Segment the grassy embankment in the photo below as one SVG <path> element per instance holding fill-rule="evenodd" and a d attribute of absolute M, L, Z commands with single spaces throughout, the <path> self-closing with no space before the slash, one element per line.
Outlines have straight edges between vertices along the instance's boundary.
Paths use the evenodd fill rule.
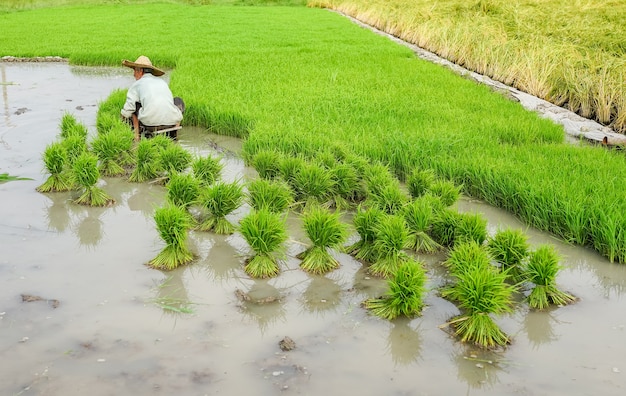
<path fill-rule="evenodd" d="M 41 9 L 0 15 L 0 55 L 29 56 L 56 55 L 69 58 L 73 64 L 120 65 L 121 59 L 134 59 L 140 54 L 149 55 L 156 65 L 177 68 L 171 75 L 172 90 L 188 102 L 185 124 L 204 126 L 217 133 L 232 134 L 246 139 L 244 147 L 247 158 L 263 148 L 272 148 L 291 153 L 314 153 L 339 146 L 368 157 L 389 163 L 400 179 L 414 168 L 430 168 L 464 186 L 466 192 L 519 215 L 529 224 L 552 232 L 569 241 L 591 246 L 613 261 L 626 262 L 626 181 L 618 176 L 626 172 L 623 155 L 598 148 L 564 144 L 562 129 L 481 86 L 419 59 L 407 49 L 360 28 L 340 16 L 323 10 L 300 7 L 225 7 L 170 4 L 97 6 L 92 5 Z"/>
<path fill-rule="evenodd" d="M 561 106 L 613 128 L 620 133 L 626 132 L 626 0 L 481 0 L 475 1 L 451 0 L 312 0 L 312 4 L 338 10 L 472 70 Z"/>

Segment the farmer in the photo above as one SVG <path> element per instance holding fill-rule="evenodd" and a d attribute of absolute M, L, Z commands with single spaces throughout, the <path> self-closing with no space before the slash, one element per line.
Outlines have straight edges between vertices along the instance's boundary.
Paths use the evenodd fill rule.
<path fill-rule="evenodd" d="M 159 131 L 164 131 L 175 141 L 177 137 L 177 131 L 180 127 L 180 123 L 183 117 L 184 104 L 180 98 L 174 98 L 167 82 L 157 77 L 163 75 L 164 71 L 152 65 L 149 58 L 142 55 L 134 62 L 123 60 L 122 64 L 133 69 L 135 81 L 128 90 L 126 101 L 121 111 L 121 116 L 134 128 L 135 141 L 139 141 L 142 133 L 148 138 Z"/>

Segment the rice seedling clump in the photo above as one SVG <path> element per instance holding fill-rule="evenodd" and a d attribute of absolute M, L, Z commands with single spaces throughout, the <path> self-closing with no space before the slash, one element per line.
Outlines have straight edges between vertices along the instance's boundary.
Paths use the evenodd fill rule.
<path fill-rule="evenodd" d="M 250 246 L 255 253 L 254 256 L 247 261 L 245 268 L 246 273 L 255 278 L 266 278 L 273 277 L 279 274 L 280 270 L 275 255 L 281 253 L 281 246 L 288 238 L 287 230 L 285 221 L 278 213 L 272 212 L 265 208 L 252 211 L 242 219 L 239 226 L 239 230 Z"/>
<path fill-rule="evenodd" d="M 449 251 L 447 259 L 442 263 L 453 275 L 456 274 L 467 272 L 476 268 L 485 268 L 487 269 L 491 267 L 490 258 L 488 253 L 484 245 L 480 245 L 475 241 L 469 241 L 457 244 Z"/>
<path fill-rule="evenodd" d="M 528 303 L 531 308 L 540 309 L 544 309 L 552 305 L 560 306 L 569 304 L 575 301 L 575 297 L 558 289 L 556 282 L 557 275 L 561 268 L 559 263 L 560 259 L 559 255 L 553 246 L 549 245 L 542 245 L 530 253 L 529 259 L 524 271 L 524 277 L 527 281 L 532 282 L 534 286 L 527 298 Z"/>
<path fill-rule="evenodd" d="M 111 129 L 108 133 L 98 135 L 91 144 L 92 150 L 98 157 L 100 164 L 100 172 L 105 176 L 119 176 L 126 173 L 125 165 L 130 165 L 133 161 L 131 151 L 133 144 L 133 136 L 130 130 L 124 127 Z"/>
<path fill-rule="evenodd" d="M 190 221 L 190 217 L 184 209 L 173 205 L 169 205 L 159 208 L 155 212 L 154 219 L 160 236 L 166 245 L 159 254 L 148 263 L 149 267 L 162 270 L 172 270 L 181 265 L 186 264 L 192 261 L 194 257 L 192 252 L 188 248 L 186 242 L 189 229 L 191 225 Z"/>
<path fill-rule="evenodd" d="M 64 113 L 62 117 L 61 122 L 59 127 L 61 132 L 60 133 L 61 138 L 65 139 L 71 136 L 78 136 L 85 140 L 86 140 L 88 134 L 88 130 L 86 126 L 79 122 L 77 120 L 72 114 L 68 113 Z"/>
<path fill-rule="evenodd" d="M 335 249 L 341 246 L 345 241 L 347 237 L 347 226 L 341 221 L 339 212 L 332 212 L 319 206 L 313 206 L 303 213 L 303 224 L 305 232 L 313 245 L 297 256 L 302 260 L 300 267 L 305 271 L 316 274 L 324 274 L 339 267 L 339 262 L 330 254 L 329 249 Z"/>
<path fill-rule="evenodd" d="M 166 179 L 173 173 L 180 173 L 186 170 L 191 165 L 192 159 L 191 154 L 182 147 L 176 144 L 173 144 L 169 138 L 163 136 L 163 139 L 156 140 L 153 144 L 157 144 L 159 147 L 164 146 L 160 152 L 160 161 L 163 168 L 167 173 L 168 177 Z M 164 142 L 164 139 L 170 142 Z M 155 140 L 156 138 L 150 139 Z"/>
<path fill-rule="evenodd" d="M 269 150 L 258 151 L 253 157 L 252 160 L 252 165 L 258 173 L 261 178 L 266 179 L 274 179 L 279 176 L 280 172 L 279 166 L 281 158 L 281 154 L 275 151 Z"/>
<path fill-rule="evenodd" d="M 68 191 L 72 188 L 72 184 L 69 173 L 65 169 L 67 162 L 67 153 L 64 146 L 59 142 L 53 142 L 46 147 L 43 154 L 43 159 L 46 170 L 50 173 L 50 175 L 43 184 L 37 187 L 36 190 L 40 192 L 55 192 Z"/>
<path fill-rule="evenodd" d="M 402 250 L 406 248 L 409 241 L 409 232 L 406 222 L 402 216 L 385 214 L 381 218 L 378 224 L 374 226 L 375 233 L 374 248 L 377 256 L 374 262 L 369 268 L 369 272 L 374 275 L 386 278 L 393 275 L 401 263 L 406 262 L 409 258 L 407 254 Z"/>
<path fill-rule="evenodd" d="M 226 216 L 243 204 L 244 197 L 242 185 L 236 182 L 230 183 L 219 181 L 210 186 L 203 187 L 200 192 L 198 202 L 203 209 L 207 212 L 206 216 L 200 223 L 198 227 L 199 231 L 212 231 L 218 234 L 232 234 L 235 230 L 234 225 L 229 222 Z"/>
<path fill-rule="evenodd" d="M 144 139 L 139 142 L 136 147 L 136 165 L 129 177 L 129 182 L 144 182 L 155 179 L 159 176 L 160 172 L 158 149 L 153 143 L 153 139 L 149 140 Z"/>
<path fill-rule="evenodd" d="M 281 213 L 287 211 L 293 203 L 293 196 L 290 188 L 285 182 L 276 180 L 261 179 L 257 179 L 247 183 L 247 192 L 249 204 L 255 209 L 259 210 L 264 209 L 274 213 Z"/>
<path fill-rule="evenodd" d="M 402 214 L 407 224 L 409 232 L 409 240 L 406 247 L 416 252 L 433 253 L 441 249 L 441 247 L 428 233 L 431 227 L 431 222 L 433 218 L 433 209 L 431 205 L 431 200 L 421 197 L 414 199 L 405 205 L 402 209 Z"/>
<path fill-rule="evenodd" d="M 76 160 L 74 164 L 72 177 L 75 184 L 82 189 L 82 194 L 73 202 L 80 204 L 92 206 L 106 206 L 111 205 L 114 201 L 106 192 L 97 186 L 100 176 L 97 164 L 98 160 L 96 156 L 89 152 L 83 152 Z"/>
<path fill-rule="evenodd" d="M 453 205 L 460 198 L 461 192 L 461 187 L 456 185 L 452 181 L 446 180 L 436 180 L 431 184 L 430 188 L 430 192 L 434 195 L 440 198 L 444 206 L 448 207 Z"/>
<path fill-rule="evenodd" d="M 458 243 L 466 241 L 474 241 L 480 245 L 481 245 L 487 240 L 487 220 L 481 213 L 461 213 L 459 216 L 459 220 L 455 232 L 455 243 Z"/>
<path fill-rule="evenodd" d="M 376 226 L 381 220 L 384 215 L 383 211 L 375 207 L 371 208 L 366 208 L 359 206 L 356 213 L 353 218 L 353 224 L 360 237 L 360 239 L 348 247 L 346 248 L 346 252 L 359 260 L 369 263 L 373 263 L 377 257 L 376 249 L 374 245 L 376 238 Z"/>
<path fill-rule="evenodd" d="M 210 185 L 220 179 L 220 176 L 223 169 L 223 165 L 219 159 L 214 158 L 210 156 L 198 158 L 193 161 L 191 166 L 192 168 L 193 174 L 202 184 L 206 185 Z"/>
<path fill-rule="evenodd" d="M 200 191 L 200 183 L 192 174 L 173 173 L 171 176 L 166 186 L 167 190 L 167 200 L 172 204 L 180 207 L 184 209 L 187 209 L 197 202 Z"/>
<path fill-rule="evenodd" d="M 487 248 L 492 258 L 500 265 L 503 270 L 507 270 L 511 279 L 515 283 L 521 281 L 522 263 L 528 257 L 529 251 L 529 245 L 526 234 L 522 231 L 509 228 L 508 229 L 498 230 L 493 237 L 489 238 L 487 244 Z"/>
<path fill-rule="evenodd" d="M 305 163 L 303 167 L 296 172 L 293 179 L 295 197 L 295 201 L 302 206 L 305 211 L 309 206 L 316 205 L 329 206 L 329 203 L 334 185 L 334 182 L 329 172 L 320 165 L 313 163 Z"/>
<path fill-rule="evenodd" d="M 411 172 L 407 178 L 406 182 L 409 193 L 411 197 L 415 198 L 420 197 L 430 191 L 431 186 L 435 180 L 435 173 L 431 170 L 418 170 L 416 169 Z"/>

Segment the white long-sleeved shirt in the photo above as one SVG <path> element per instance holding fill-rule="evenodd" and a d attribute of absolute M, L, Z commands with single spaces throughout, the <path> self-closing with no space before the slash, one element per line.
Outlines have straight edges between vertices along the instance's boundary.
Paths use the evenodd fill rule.
<path fill-rule="evenodd" d="M 126 101 L 121 111 L 122 116 L 129 118 L 135 111 L 137 102 L 141 103 L 141 107 L 138 113 L 138 119 L 143 125 L 150 126 L 175 125 L 181 121 L 183 117 L 181 111 L 174 103 L 172 93 L 167 83 L 163 80 L 151 74 L 146 73 L 138 80 L 133 83 L 128 90 Z"/>

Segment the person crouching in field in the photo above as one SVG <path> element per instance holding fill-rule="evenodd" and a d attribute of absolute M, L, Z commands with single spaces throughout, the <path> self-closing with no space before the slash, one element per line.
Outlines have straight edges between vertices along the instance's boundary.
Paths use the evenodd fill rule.
<path fill-rule="evenodd" d="M 121 110 L 121 115 L 134 129 L 135 141 L 139 141 L 142 134 L 148 138 L 161 131 L 173 139 L 177 140 L 177 132 L 183 119 L 184 105 L 183 101 L 179 97 L 174 98 L 167 82 L 157 77 L 163 75 L 164 71 L 152 65 L 149 58 L 143 55 L 138 57 L 136 61 L 123 60 L 122 64 L 134 70 L 135 81 L 128 90 L 125 104 Z"/>

